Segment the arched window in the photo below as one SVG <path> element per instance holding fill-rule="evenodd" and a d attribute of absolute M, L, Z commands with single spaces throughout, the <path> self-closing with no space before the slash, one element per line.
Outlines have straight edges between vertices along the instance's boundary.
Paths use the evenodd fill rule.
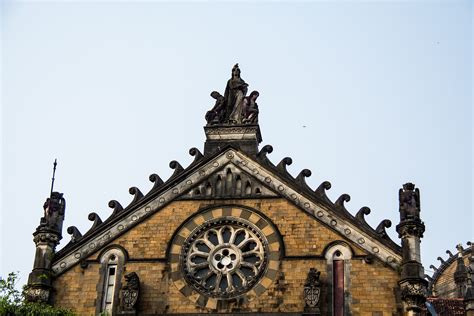
<path fill-rule="evenodd" d="M 100 279 L 97 287 L 98 293 L 98 297 L 96 307 L 97 314 L 104 313 L 108 315 L 115 315 L 119 301 L 119 294 L 121 286 L 121 280 L 125 262 L 126 260 L 126 252 L 120 247 L 111 247 L 101 254 L 99 258 L 100 264 L 101 266 L 99 270 L 100 274 Z"/>
<path fill-rule="evenodd" d="M 329 305 L 330 315 L 337 316 L 350 315 L 349 305 L 350 295 L 349 288 L 350 290 L 350 268 L 351 266 L 350 261 L 352 257 L 352 252 L 348 245 L 342 242 L 338 242 L 329 247 L 326 251 L 325 256 L 327 263 L 327 269 L 329 285 Z"/>

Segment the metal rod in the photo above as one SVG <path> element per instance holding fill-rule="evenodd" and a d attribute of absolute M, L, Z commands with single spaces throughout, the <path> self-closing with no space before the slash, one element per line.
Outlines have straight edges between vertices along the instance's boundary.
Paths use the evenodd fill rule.
<path fill-rule="evenodd" d="M 53 164 L 53 171 L 52 182 L 51 186 L 50 197 L 52 197 L 53 190 L 55 178 L 55 173 L 57 164 L 57 160 L 56 158 Z"/>

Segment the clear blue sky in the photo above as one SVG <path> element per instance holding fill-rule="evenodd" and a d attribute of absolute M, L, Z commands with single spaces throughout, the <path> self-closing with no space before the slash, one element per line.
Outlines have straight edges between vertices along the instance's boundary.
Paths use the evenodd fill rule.
<path fill-rule="evenodd" d="M 393 221 L 390 236 L 398 242 L 394 227 L 398 221 L 398 189 L 404 182 L 413 181 L 421 190 L 422 215 L 427 228 L 422 244 L 422 258 L 426 269 L 449 249 L 453 251 L 457 243 L 473 239 L 472 86 L 472 1 L 444 1 L 341 1 L 257 4 L 252 2 L 231 3 L 201 2 L 175 4 L 163 2 L 19 2 L 3 1 L 1 5 L 1 115 L 2 151 L 0 275 L 19 270 L 24 284 L 33 265 L 34 247 L 31 235 L 39 223 L 43 202 L 49 193 L 52 161 L 59 158 L 56 189 L 65 193 L 67 204 L 65 227 L 76 225 L 83 233 L 91 226 L 86 214 L 95 210 L 104 220 L 112 211 L 106 206 L 109 200 L 116 199 L 126 206 L 131 199 L 127 188 L 137 185 L 144 193 L 151 189 L 148 174 L 159 173 L 164 180 L 172 173 L 167 164 L 175 158 L 185 166 L 192 160 L 187 151 L 191 147 L 203 148 L 204 113 L 212 106 L 211 90 L 223 91 L 233 65 L 239 61 L 243 79 L 260 92 L 259 103 L 263 143 L 275 147 L 270 157 L 275 163 L 290 155 L 294 162 L 290 169 L 295 176 L 303 168 L 310 168 L 314 174 L 308 181 L 314 188 L 326 179 L 334 185 L 328 195 L 335 200 L 342 192 L 352 195 L 347 207 L 353 213 L 366 204 L 373 210 L 367 220 L 375 227 L 384 217 Z M 62 246 L 70 239 L 64 230 Z"/>

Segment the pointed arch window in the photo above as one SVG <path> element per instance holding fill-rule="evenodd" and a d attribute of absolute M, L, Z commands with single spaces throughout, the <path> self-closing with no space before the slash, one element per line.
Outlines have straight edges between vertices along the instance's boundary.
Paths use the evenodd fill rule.
<path fill-rule="evenodd" d="M 99 270 L 100 272 L 100 279 L 97 287 L 98 293 L 96 308 L 97 314 L 105 313 L 108 315 L 115 315 L 119 301 L 119 294 L 121 286 L 121 282 L 120 281 L 124 270 L 124 266 L 126 259 L 126 253 L 122 248 L 110 248 L 101 254 L 99 258 L 101 266 Z"/>
<path fill-rule="evenodd" d="M 339 316 L 350 315 L 350 273 L 352 252 L 348 245 L 343 242 L 339 242 L 329 247 L 326 251 L 325 256 L 327 263 L 327 270 L 330 290 L 328 295 L 329 299 L 330 315 Z"/>

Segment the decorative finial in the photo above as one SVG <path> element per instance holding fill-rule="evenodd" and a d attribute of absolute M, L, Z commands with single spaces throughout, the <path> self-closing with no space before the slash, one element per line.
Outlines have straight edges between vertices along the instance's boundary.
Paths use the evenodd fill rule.
<path fill-rule="evenodd" d="M 56 158 L 53 164 L 53 173 L 51 186 L 50 197 L 52 197 L 53 189 L 54 188 L 55 174 L 57 164 L 57 160 Z"/>

